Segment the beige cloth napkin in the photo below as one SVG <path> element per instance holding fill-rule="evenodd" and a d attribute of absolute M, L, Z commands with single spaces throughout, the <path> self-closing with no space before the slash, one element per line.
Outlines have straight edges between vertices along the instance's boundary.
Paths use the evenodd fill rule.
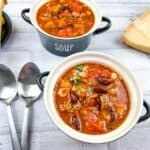
<path fill-rule="evenodd" d="M 125 31 L 122 38 L 123 42 L 129 46 L 134 48 L 138 50 L 143 52 L 148 53 L 150 54 L 150 9 L 147 10 L 138 18 L 129 25 Z"/>

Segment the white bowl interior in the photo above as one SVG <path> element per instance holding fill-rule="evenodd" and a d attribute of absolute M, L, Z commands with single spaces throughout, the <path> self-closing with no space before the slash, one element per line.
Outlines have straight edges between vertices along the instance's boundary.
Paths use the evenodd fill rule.
<path fill-rule="evenodd" d="M 82 37 L 92 33 L 100 26 L 102 15 L 100 11 L 98 9 L 96 4 L 94 0 L 79 0 L 82 1 L 84 3 L 86 3 L 92 10 L 95 15 L 95 22 L 93 26 L 89 32 L 83 35 L 71 38 L 63 38 L 52 35 L 50 35 L 40 28 L 37 22 L 36 16 L 39 9 L 43 4 L 49 1 L 50 0 L 41 0 L 37 2 L 36 2 L 31 9 L 30 14 L 32 24 L 41 32 L 48 36 L 55 37 L 53 38 L 65 39 L 69 40 L 70 39 L 74 39 Z"/>
<path fill-rule="evenodd" d="M 113 58 L 105 54 L 104 54 L 97 52 L 83 52 L 71 56 L 65 59 L 55 67 L 54 68 L 51 72 L 47 79 L 45 86 L 44 97 L 46 107 L 49 114 L 54 123 L 56 124 L 58 128 L 71 137 L 76 139 L 82 141 L 90 143 L 104 143 L 112 141 L 121 137 L 127 133 L 137 122 L 140 116 L 142 107 L 143 105 L 143 101 L 141 91 L 135 78 L 131 72 L 117 61 Z M 131 107 L 128 115 L 126 119 L 122 125 L 118 128 L 106 134 L 98 135 L 90 135 L 81 133 L 71 128 L 63 122 L 58 113 L 55 107 L 54 99 L 53 94 L 54 96 L 54 88 L 56 83 L 62 74 L 71 67 L 76 65 L 78 64 L 85 63 L 88 62 L 93 62 L 101 64 L 107 66 L 111 68 L 120 74 L 123 78 L 128 88 L 129 96 L 130 94 Z"/>

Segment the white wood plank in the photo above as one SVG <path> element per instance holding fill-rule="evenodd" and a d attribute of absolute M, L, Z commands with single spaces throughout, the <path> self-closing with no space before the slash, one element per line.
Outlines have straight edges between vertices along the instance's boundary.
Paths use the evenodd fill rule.
<path fill-rule="evenodd" d="M 0 150 L 12 150 L 12 147 L 10 137 L 9 135 L 0 135 Z"/>
<path fill-rule="evenodd" d="M 129 16 L 129 17 L 133 15 L 138 15 L 144 11 L 144 10 L 149 8 L 150 5 L 148 4 L 139 4 L 141 5 L 135 4 L 130 5 L 132 4 L 130 4 L 125 7 L 123 3 L 110 4 L 105 3 L 99 4 L 98 2 L 98 7 L 105 16 Z M 10 16 L 20 16 L 21 10 L 25 8 L 30 8 L 32 5 L 32 3 L 12 3 L 6 7 L 5 10 Z"/>
<path fill-rule="evenodd" d="M 142 129 L 143 128 L 139 129 L 135 129 L 137 128 L 134 129 L 125 136 L 123 137 L 119 140 L 110 144 L 109 143 L 109 148 L 112 150 L 149 150 L 150 144 L 149 140 L 150 138 L 149 139 L 150 128 Z"/>
<path fill-rule="evenodd" d="M 150 61 L 147 55 L 135 51 L 131 51 L 126 49 L 112 49 L 108 51 L 102 50 L 102 52 L 113 55 L 117 59 L 124 64 L 131 70 L 135 73 L 136 77 L 140 83 L 143 93 L 149 101 L 148 97 L 150 97 L 150 95 L 147 95 L 150 91 L 150 77 L 149 79 L 150 73 Z M 42 98 L 39 102 L 34 104 L 33 109 L 33 123 L 31 127 L 31 131 L 36 132 L 45 132 L 51 130 L 55 130 L 57 129 L 55 125 L 51 122 L 45 109 L 44 102 L 43 104 Z M 42 71 L 50 70 L 50 68 L 54 67 L 55 64 L 59 62 L 63 58 L 55 56 L 45 51 L 36 49 L 32 49 L 34 48 L 32 46 L 30 50 L 34 54 L 33 61 L 40 67 Z M 17 99 L 12 106 L 14 114 L 15 121 L 17 126 L 17 130 L 20 132 L 21 131 L 22 123 L 22 118 L 24 107 L 24 105 L 22 101 L 18 100 Z M 3 133 L 8 134 L 8 124 L 7 117 L 0 117 L 0 122 L 2 122 L 2 124 L 0 124 L 0 128 L 4 128 L 3 129 L 0 133 L 2 134 Z M 6 116 L 7 116 L 5 106 L 1 104 L 0 105 L 0 114 L 2 113 Z M 149 126 L 150 124 L 150 119 L 147 123 L 142 125 L 142 127 L 145 126 Z M 47 60 L 46 61 L 43 66 L 43 60 Z M 22 51 L 21 47 L 19 51 Z M 143 78 L 144 76 L 144 80 L 143 82 Z"/>
<path fill-rule="evenodd" d="M 123 48 L 127 49 L 128 47 L 122 43 L 121 38 L 121 37 L 123 33 L 122 31 L 109 31 L 95 36 L 92 41 L 88 48 L 90 50 L 96 49 L 94 50 L 102 49 L 103 51 L 103 49 L 107 50 L 112 49 L 123 49 Z M 6 51 L 4 50 L 8 49 L 8 51 L 11 44 L 11 49 L 20 48 L 27 49 L 34 49 L 34 51 L 38 50 L 39 49 L 44 50 L 44 49 L 40 43 L 40 42 L 39 38 L 38 33 L 34 32 L 28 32 L 26 33 L 13 33 L 10 38 L 6 45 L 4 46 L 3 50 Z M 29 45 L 31 46 L 28 46 Z"/>
<path fill-rule="evenodd" d="M 50 150 L 58 150 L 62 149 L 67 150 L 82 150 L 99 149 L 108 150 L 107 145 L 108 144 L 100 144 L 96 145 L 90 144 L 85 144 L 81 142 L 77 141 L 74 140 L 66 136 L 59 131 L 55 132 L 56 131 L 49 131 L 51 132 L 39 133 L 34 133 L 32 134 L 31 145 L 31 149 L 40 150 L 47 150 L 47 147 Z"/>
<path fill-rule="evenodd" d="M 138 80 L 143 92 L 144 97 L 150 104 L 150 56 L 133 50 L 122 44 L 120 39 L 124 29 L 130 22 L 129 18 L 132 16 L 136 16 L 146 9 L 150 7 L 150 1 L 148 0 L 96 0 L 99 8 L 103 13 L 103 15 L 110 17 L 113 25 L 111 29 L 107 32 L 100 35 L 94 37 L 88 49 L 89 50 L 96 50 L 112 55 L 121 62 L 127 66 L 130 70 L 134 72 Z M 136 150 L 148 150 L 149 146 L 149 141 L 150 137 L 149 133 L 150 125 L 150 119 L 147 121 L 136 126 L 134 130 L 126 136 L 120 140 L 112 144 L 85 144 L 71 139 L 58 130 L 56 126 L 52 122 L 49 117 L 47 113 L 43 101 L 43 97 L 41 100 L 34 104 L 33 109 L 33 122 L 30 128 L 31 133 L 31 150 L 48 150 L 46 149 L 55 150 L 68 150 L 88 150 L 92 149 L 115 150 L 130 150 L 128 149 Z M 40 41 L 36 32 L 31 26 L 24 22 L 20 16 L 21 11 L 23 8 L 27 8 L 31 6 L 34 0 L 9 0 L 9 5 L 4 9 L 11 17 L 13 25 L 13 32 L 7 44 L 2 51 L 4 52 L 17 50 L 21 52 L 26 50 L 30 53 L 32 57 L 32 61 L 36 63 L 40 67 L 42 71 L 50 70 L 56 63 L 61 61 L 64 57 L 59 57 L 49 53 L 41 46 Z M 4 114 L 0 119 L 0 150 L 12 150 L 11 146 L 7 116 L 5 106 L 0 103 L 0 114 Z M 12 105 L 14 117 L 17 128 L 19 135 L 21 133 L 24 105 L 21 100 L 17 100 Z M 19 67 L 17 67 L 15 72 L 18 72 Z M 15 61 L 12 60 L 13 68 Z"/>
<path fill-rule="evenodd" d="M 149 4 L 150 3 L 149 0 L 137 0 L 139 1 L 135 0 L 131 0 L 133 1 L 127 0 L 120 0 L 122 1 L 118 0 L 94 0 L 98 3 L 110 3 L 108 4 L 113 3 L 121 3 L 129 5 L 129 3 L 132 4 L 144 4 L 142 3 L 147 4 L 145 3 Z M 31 3 L 34 1 L 30 0 L 9 0 L 9 3 L 20 3 L 18 2 L 25 3 Z M 38 0 L 34 0 L 36 1 Z"/>
<path fill-rule="evenodd" d="M 114 32 L 108 32 L 110 31 L 103 33 L 94 37 L 93 36 L 93 40 L 90 45 L 88 49 L 110 49 L 129 48 L 125 46 L 124 46 L 121 41 L 120 39 L 122 35 L 122 32 L 118 31 Z M 25 33 L 13 33 L 10 38 L 7 44 L 3 49 L 9 49 L 9 45 L 11 45 L 11 48 L 15 48 L 20 47 L 27 49 L 33 49 L 31 48 L 38 49 L 43 49 L 41 45 L 39 40 L 38 33 L 34 32 L 29 32 Z M 30 47 L 26 47 L 28 46 L 26 44 L 30 45 Z M 34 42 L 37 41 L 36 43 Z"/>
<path fill-rule="evenodd" d="M 117 56 L 119 58 L 121 58 L 121 61 L 126 61 L 128 67 L 137 68 L 149 68 L 150 66 L 149 62 L 150 60 L 148 56 L 148 55 L 145 54 L 134 50 L 128 50 L 128 47 L 123 44 L 122 43 L 120 39 L 122 34 L 122 32 L 112 32 L 108 31 L 108 32 L 102 34 L 94 37 L 91 43 L 88 48 L 88 50 L 97 50 Z M 38 60 L 37 63 L 42 64 L 43 63 L 43 59 L 45 60 L 49 60 L 50 56 L 52 60 L 50 63 L 51 65 L 55 64 L 55 59 L 57 62 L 60 58 L 49 53 L 43 48 L 41 44 L 37 33 L 29 32 L 27 33 L 13 33 L 7 44 L 3 49 L 3 51 L 11 50 L 16 49 L 21 51 L 22 49 L 27 50 L 33 53 L 34 55 L 31 57 L 35 60 Z M 131 61 L 129 61 L 125 58 L 131 58 Z M 11 48 L 9 48 L 10 46 L 11 44 Z M 122 49 L 124 48 L 125 50 Z M 113 49 L 115 50 L 110 50 Z M 45 66 L 47 65 L 42 65 Z M 35 42 L 36 40 L 36 44 Z M 131 66 L 130 64 L 131 62 Z"/>
<path fill-rule="evenodd" d="M 32 26 L 28 24 L 21 18 L 15 17 L 11 17 L 13 29 L 12 32 L 18 33 L 18 32 L 20 33 L 33 32 L 35 31 Z M 129 23 L 131 23 L 130 19 L 128 18 L 130 17 L 110 17 L 110 18 L 112 22 L 112 26 L 110 30 L 111 31 L 122 31 L 127 27 Z"/>

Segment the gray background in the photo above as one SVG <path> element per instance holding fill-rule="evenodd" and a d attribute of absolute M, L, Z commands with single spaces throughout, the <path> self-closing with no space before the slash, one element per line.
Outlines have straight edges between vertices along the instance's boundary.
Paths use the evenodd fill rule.
<path fill-rule="evenodd" d="M 99 8 L 105 16 L 110 17 L 112 21 L 112 27 L 109 31 L 102 34 L 94 37 L 88 49 L 89 51 L 95 50 L 110 54 L 118 59 L 134 72 L 141 86 L 143 93 L 145 99 L 150 102 L 150 56 L 136 51 L 129 48 L 122 44 L 120 39 L 124 29 L 131 22 L 130 19 L 131 16 L 136 16 L 145 10 L 145 9 L 150 8 L 150 0 L 96 0 Z M 31 150 L 92 150 L 96 149 L 105 150 L 150 150 L 150 119 L 147 121 L 138 125 L 128 134 L 119 140 L 109 144 L 87 144 L 76 141 L 68 137 L 58 130 L 49 118 L 43 103 L 43 98 L 33 105 L 33 122 L 31 128 Z M 13 25 L 13 32 L 7 44 L 1 51 L 0 58 L 0 62 L 7 64 L 11 67 L 16 75 L 16 77 L 21 67 L 25 62 L 32 61 L 38 64 L 42 71 L 50 70 L 53 66 L 63 58 L 55 56 L 51 54 L 44 50 L 40 43 L 38 36 L 35 30 L 21 19 L 20 13 L 23 8 L 27 8 L 31 6 L 34 0 L 9 0 L 9 5 L 4 9 L 11 17 Z M 4 105 L 0 103 L 0 150 L 12 150 L 11 145 L 8 124 L 6 110 Z M 17 99 L 12 106 L 13 111 L 18 133 L 20 135 L 21 132 L 24 104 L 22 101 Z"/>

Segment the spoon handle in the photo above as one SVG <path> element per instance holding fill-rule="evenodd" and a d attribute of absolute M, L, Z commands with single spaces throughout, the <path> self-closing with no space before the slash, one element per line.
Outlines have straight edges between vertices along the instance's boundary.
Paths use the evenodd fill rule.
<path fill-rule="evenodd" d="M 29 108 L 30 107 L 26 106 L 24 115 L 23 126 L 22 131 L 21 144 L 22 150 L 28 150 L 29 148 Z"/>
<path fill-rule="evenodd" d="M 21 148 L 17 134 L 16 128 L 15 127 L 14 120 L 12 114 L 11 108 L 10 105 L 7 105 L 7 109 L 8 117 L 9 124 L 11 137 L 13 148 L 13 150 L 21 150 Z"/>

